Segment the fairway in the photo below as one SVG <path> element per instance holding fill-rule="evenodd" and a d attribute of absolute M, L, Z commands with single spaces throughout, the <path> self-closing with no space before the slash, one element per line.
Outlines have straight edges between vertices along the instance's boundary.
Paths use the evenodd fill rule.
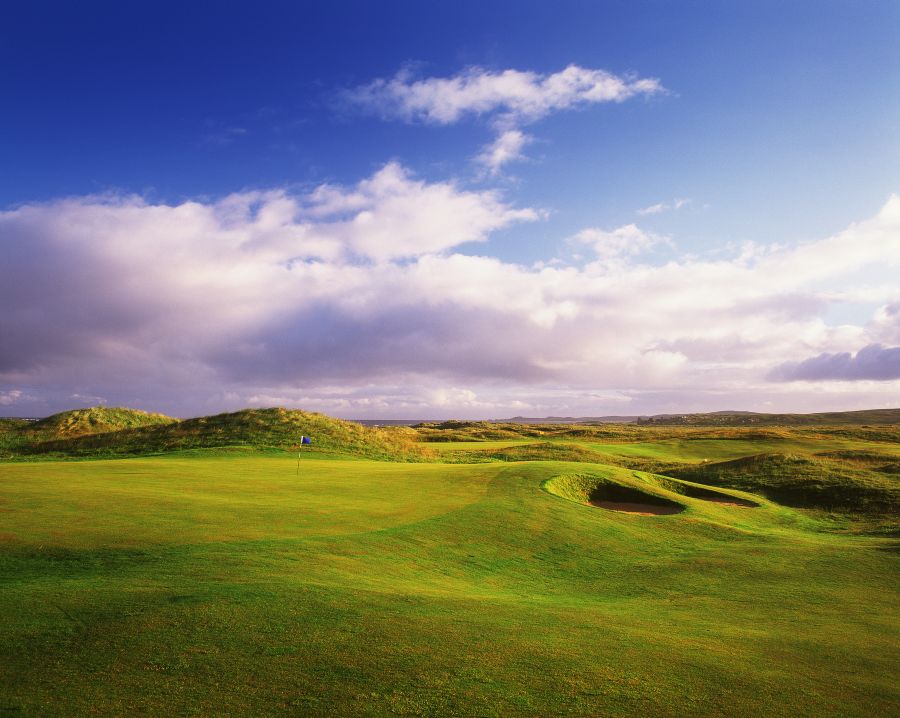
<path fill-rule="evenodd" d="M 0 463 L 2 591 L 0 595 L 0 715 L 45 716 L 134 715 L 422 715 L 885 716 L 898 710 L 898 557 L 887 537 L 836 534 L 818 517 L 755 497 L 755 509 L 681 495 L 648 483 L 653 475 L 574 462 L 404 463 L 303 456 L 298 475 L 295 455 L 245 452 L 88 461 L 45 461 Z M 679 503 L 677 514 L 644 516 L 592 507 L 547 484 L 571 476 L 608 476 Z M 752 495 L 723 490 L 736 499 Z"/>

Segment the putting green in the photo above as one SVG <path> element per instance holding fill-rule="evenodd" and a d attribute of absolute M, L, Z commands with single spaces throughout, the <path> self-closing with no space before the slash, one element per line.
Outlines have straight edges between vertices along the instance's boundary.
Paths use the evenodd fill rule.
<path fill-rule="evenodd" d="M 452 511 L 477 500 L 485 492 L 492 472 L 460 465 L 419 464 L 303 459 L 298 473 L 295 457 L 217 456 L 199 459 L 173 457 L 108 461 L 4 464 L 4 486 L 13 488 L 4 507 L 3 522 L 6 539 L 71 548 L 105 546 L 144 546 L 149 544 L 297 538 L 384 530 Z"/>

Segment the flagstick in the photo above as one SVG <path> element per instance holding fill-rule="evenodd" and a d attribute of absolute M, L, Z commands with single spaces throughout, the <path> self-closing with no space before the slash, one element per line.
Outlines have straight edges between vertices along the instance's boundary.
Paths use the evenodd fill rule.
<path fill-rule="evenodd" d="M 309 437 L 301 436 L 300 438 L 300 442 L 298 446 L 298 458 L 296 474 L 299 478 L 300 461 L 302 453 L 302 445 L 305 443 L 310 443 Z"/>

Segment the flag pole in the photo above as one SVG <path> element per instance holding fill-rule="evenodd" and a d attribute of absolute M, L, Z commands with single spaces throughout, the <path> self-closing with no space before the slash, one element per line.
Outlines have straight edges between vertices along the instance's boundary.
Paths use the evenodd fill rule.
<path fill-rule="evenodd" d="M 311 438 L 304 436 L 300 436 L 300 442 L 298 446 L 298 457 L 296 473 L 299 478 L 300 461 L 302 453 L 302 445 L 311 443 Z"/>

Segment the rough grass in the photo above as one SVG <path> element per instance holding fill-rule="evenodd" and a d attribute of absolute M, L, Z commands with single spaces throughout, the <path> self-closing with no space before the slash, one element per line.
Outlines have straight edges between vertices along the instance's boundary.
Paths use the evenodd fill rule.
<path fill-rule="evenodd" d="M 10 453 L 33 458 L 43 456 L 92 457 L 142 455 L 201 449 L 219 449 L 229 447 L 245 447 L 258 449 L 298 447 L 302 435 L 313 437 L 313 444 L 303 449 L 310 452 L 332 452 L 384 460 L 424 460 L 429 454 L 418 443 L 415 433 L 403 427 L 383 429 L 373 428 L 311 412 L 276 408 L 247 410 L 185 420 L 163 420 L 112 430 L 73 434 L 67 429 L 64 436 L 56 427 L 62 422 L 52 422 L 53 431 L 49 434 L 44 426 L 27 427 Z M 79 421 L 76 425 L 83 429 L 87 422 Z"/>
<path fill-rule="evenodd" d="M 799 414 L 783 414 L 744 412 L 721 412 L 678 415 L 662 415 L 638 420 L 642 424 L 665 425 L 740 426 L 801 426 L 820 425 L 831 426 L 847 424 L 853 425 L 872 424 L 900 424 L 900 409 L 879 409 L 854 411 Z"/>
<path fill-rule="evenodd" d="M 834 455 L 820 454 L 816 457 L 788 456 L 780 454 L 761 454 L 721 462 L 707 463 L 668 470 L 668 475 L 704 484 L 728 487 L 758 493 L 786 505 L 824 509 L 833 511 L 896 513 L 900 512 L 900 482 L 886 474 L 868 470 L 839 460 Z M 882 456 L 881 463 L 887 461 L 890 457 Z"/>
<path fill-rule="evenodd" d="M 768 424 L 759 426 L 702 424 L 697 425 L 635 424 L 525 424 L 510 422 L 482 422 L 448 421 L 449 422 L 420 424 L 415 427 L 422 441 L 435 443 L 492 441 L 510 439 L 574 440 L 582 442 L 609 443 L 638 443 L 678 439 L 685 441 L 720 440 L 780 441 L 803 438 L 812 441 L 820 441 L 824 439 L 859 440 L 895 444 L 900 441 L 900 423 L 880 424 L 812 424 L 786 425 Z"/>
<path fill-rule="evenodd" d="M 14 419 L 0 419 L 0 458 L 30 451 L 32 447 L 46 441 L 63 440 L 74 437 L 109 433 L 132 428 L 173 424 L 179 420 L 163 415 L 125 408 L 93 407 L 62 412 L 34 422 Z"/>
<path fill-rule="evenodd" d="M 177 422 L 177 419 L 161 414 L 126 408 L 92 407 L 58 413 L 35 422 L 28 422 L 24 432 L 32 438 L 45 440 L 55 438 L 65 438 L 93 434 L 98 434 L 134 428 L 161 425 L 170 425 Z"/>
<path fill-rule="evenodd" d="M 525 443 L 480 449 L 482 448 L 440 452 L 441 459 L 445 461 L 475 462 L 482 461 L 563 461 L 608 463 L 609 457 L 591 449 L 577 444 L 555 441 L 544 441 L 535 443 Z"/>

